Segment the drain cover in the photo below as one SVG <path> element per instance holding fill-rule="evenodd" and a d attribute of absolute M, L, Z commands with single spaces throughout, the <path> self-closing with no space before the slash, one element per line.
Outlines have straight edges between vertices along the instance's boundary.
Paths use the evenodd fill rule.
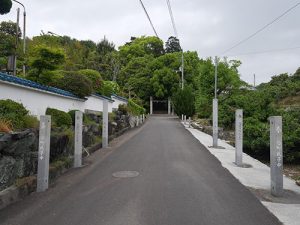
<path fill-rule="evenodd" d="M 119 171 L 114 173 L 113 172 L 112 176 L 118 178 L 130 178 L 137 177 L 139 174 L 139 172 L 135 171 Z"/>

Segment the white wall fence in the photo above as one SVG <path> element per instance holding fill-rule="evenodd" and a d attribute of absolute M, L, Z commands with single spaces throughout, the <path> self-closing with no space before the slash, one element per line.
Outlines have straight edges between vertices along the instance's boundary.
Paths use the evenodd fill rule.
<path fill-rule="evenodd" d="M 63 111 L 67 112 L 71 110 L 79 110 L 85 112 L 86 110 L 98 112 L 103 112 L 103 101 L 108 98 L 98 95 L 92 95 L 84 99 L 70 97 L 46 91 L 25 86 L 9 82 L 5 82 L 0 80 L 0 99 L 2 100 L 9 99 L 23 104 L 26 109 L 29 110 L 30 114 L 38 117 L 45 114 L 47 108 L 54 108 Z M 114 108 L 117 109 L 120 104 L 127 104 L 127 100 L 117 96 L 112 96 L 112 99 L 108 99 L 108 112 L 112 112 Z"/>

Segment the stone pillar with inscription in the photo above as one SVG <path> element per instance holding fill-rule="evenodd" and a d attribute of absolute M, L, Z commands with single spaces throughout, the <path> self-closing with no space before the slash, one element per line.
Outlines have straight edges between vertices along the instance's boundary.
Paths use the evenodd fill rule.
<path fill-rule="evenodd" d="M 150 115 L 154 114 L 153 113 L 153 99 L 151 95 L 150 100 Z"/>
<path fill-rule="evenodd" d="M 102 135 L 102 146 L 103 148 L 107 148 L 108 146 L 108 100 L 103 100 L 103 118 Z"/>
<path fill-rule="evenodd" d="M 83 113 L 80 111 L 76 111 L 75 114 L 75 144 L 74 157 L 74 166 L 75 168 L 83 166 L 82 165 L 82 129 L 83 117 Z"/>
<path fill-rule="evenodd" d="M 171 100 L 172 99 L 168 98 L 168 115 L 171 115 Z"/>
<path fill-rule="evenodd" d="M 282 141 L 282 117 L 280 116 L 273 116 L 269 118 L 270 122 L 270 158 L 271 180 L 271 193 L 273 196 L 280 197 L 283 195 L 283 162 Z"/>
<path fill-rule="evenodd" d="M 235 113 L 235 164 L 240 167 L 243 166 L 243 110 L 241 109 L 237 109 Z"/>
<path fill-rule="evenodd" d="M 40 123 L 39 138 L 38 159 L 37 183 L 37 192 L 42 192 L 48 189 L 49 175 L 49 168 L 50 148 L 50 144 L 51 124 L 51 116 L 40 116 Z"/>

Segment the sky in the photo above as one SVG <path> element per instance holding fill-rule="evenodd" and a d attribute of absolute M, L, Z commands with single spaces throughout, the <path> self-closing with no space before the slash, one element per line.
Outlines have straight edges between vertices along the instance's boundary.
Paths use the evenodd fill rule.
<path fill-rule="evenodd" d="M 199 0 L 170 0 L 172 7 L 179 38 L 184 51 L 197 51 L 200 58 L 204 58 L 217 56 L 224 57 L 223 52 L 245 38 L 252 34 L 291 7 L 299 2 L 298 0 Z M 19 0 L 25 5 L 27 13 L 27 37 L 38 36 L 42 30 L 46 33 L 50 31 L 60 35 L 66 35 L 81 40 L 89 39 L 98 42 L 105 36 L 108 40 L 114 42 L 117 47 L 129 41 L 131 36 L 139 37 L 143 35 L 154 36 L 154 33 L 140 4 L 139 0 L 53 0 Z M 239 59 L 242 63 L 239 72 L 243 80 L 251 84 L 255 73 L 256 76 L 256 84 L 269 81 L 272 76 L 284 73 L 293 74 L 300 66 L 300 5 L 291 12 L 245 43 L 226 53 L 229 59 Z M 151 18 L 158 35 L 164 42 L 174 34 L 167 6 L 166 0 L 142 0 Z M 16 9 L 18 5 L 14 3 L 11 12 L 5 15 L 0 15 L 0 22 L 9 20 L 16 21 Z M 254 52 L 266 52 L 259 54 L 248 54 Z M 24 20 L 20 18 L 21 26 Z M 291 49 L 284 51 L 281 49 Z"/>

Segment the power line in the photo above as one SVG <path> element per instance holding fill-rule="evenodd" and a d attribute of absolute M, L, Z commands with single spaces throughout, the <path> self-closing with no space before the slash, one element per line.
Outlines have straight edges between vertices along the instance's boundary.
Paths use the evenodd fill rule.
<path fill-rule="evenodd" d="M 294 9 L 300 5 L 300 2 L 299 2 L 287 10 L 282 14 L 274 19 L 270 22 L 265 25 L 261 28 L 246 38 L 242 40 L 228 49 L 223 52 L 222 55 L 230 51 L 243 43 L 247 41 L 265 29 L 280 19 Z"/>
<path fill-rule="evenodd" d="M 143 0 L 139 0 L 142 6 L 147 17 L 154 32 L 157 38 L 159 38 L 157 33 L 152 22 L 150 17 L 142 1 Z"/>
<path fill-rule="evenodd" d="M 169 0 L 166 0 L 168 7 L 169 12 L 171 19 L 172 24 L 174 32 L 176 38 L 178 38 L 178 35 L 176 27 L 174 18 L 172 10 L 171 4 Z"/>
<path fill-rule="evenodd" d="M 275 49 L 263 51 L 252 52 L 244 53 L 240 53 L 229 55 L 227 56 L 229 57 L 240 56 L 249 55 L 262 54 L 267 53 L 278 52 L 287 51 L 291 50 L 300 49 L 300 46 L 296 47 L 287 48 L 279 49 Z"/>

